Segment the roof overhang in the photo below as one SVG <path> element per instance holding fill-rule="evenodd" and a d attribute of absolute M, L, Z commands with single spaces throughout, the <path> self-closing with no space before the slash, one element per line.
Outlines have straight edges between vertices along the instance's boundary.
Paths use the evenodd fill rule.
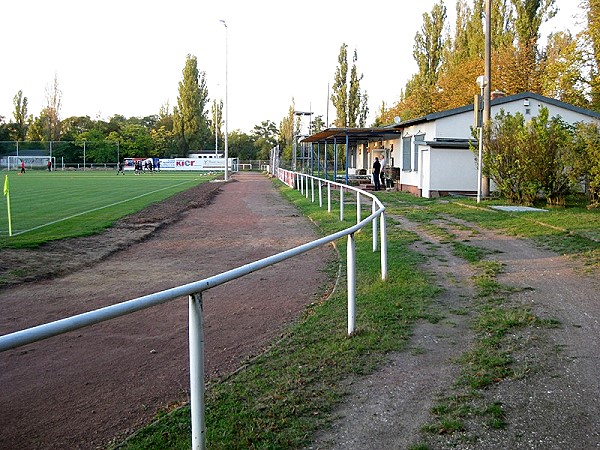
<path fill-rule="evenodd" d="M 331 143 L 335 140 L 344 145 L 347 139 L 349 144 L 353 144 L 385 140 L 396 139 L 402 135 L 402 129 L 386 128 L 328 128 L 305 138 L 300 141 L 306 143 Z"/>

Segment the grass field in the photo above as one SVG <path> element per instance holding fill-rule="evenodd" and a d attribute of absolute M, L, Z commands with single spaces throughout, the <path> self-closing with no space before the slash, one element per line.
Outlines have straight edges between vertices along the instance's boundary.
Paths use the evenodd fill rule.
<path fill-rule="evenodd" d="M 167 172 L 137 175 L 128 172 L 125 176 L 116 176 L 114 171 L 59 172 L 29 171 L 22 175 L 16 172 L 1 171 L 3 186 L 4 178 L 8 174 L 9 183 L 12 229 L 12 236 L 9 236 L 7 197 L 3 195 L 0 210 L 0 247 L 27 247 L 36 246 L 47 241 L 70 237 L 94 234 L 109 226 L 120 218 L 203 182 L 213 179 L 217 176 L 191 172 L 181 173 Z"/>

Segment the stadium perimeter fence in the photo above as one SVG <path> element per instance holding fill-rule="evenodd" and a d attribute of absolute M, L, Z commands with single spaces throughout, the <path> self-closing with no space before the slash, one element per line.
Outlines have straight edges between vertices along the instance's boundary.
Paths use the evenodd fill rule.
<path fill-rule="evenodd" d="M 132 313 L 177 299 L 188 295 L 189 325 L 191 441 L 191 448 L 195 450 L 205 450 L 204 324 L 202 295 L 204 291 L 288 259 L 295 257 L 313 249 L 343 238 L 347 238 L 347 295 L 348 299 L 347 318 L 347 333 L 351 336 L 355 331 L 356 307 L 356 264 L 355 233 L 372 223 L 373 231 L 373 253 L 380 249 L 381 275 L 382 280 L 387 280 L 387 241 L 385 215 L 385 207 L 376 196 L 360 189 L 309 175 L 277 168 L 273 169 L 278 179 L 290 187 L 297 190 L 308 199 L 319 202 L 321 208 L 325 189 L 328 212 L 332 213 L 332 200 L 336 195 L 339 200 L 339 219 L 344 220 L 344 198 L 346 194 L 355 196 L 356 204 L 356 223 L 343 230 L 282 252 L 205 279 L 77 315 L 0 336 L 0 352 L 10 350 L 48 338 Z M 371 214 L 363 218 L 363 207 L 362 203 L 364 199 L 371 202 Z"/>

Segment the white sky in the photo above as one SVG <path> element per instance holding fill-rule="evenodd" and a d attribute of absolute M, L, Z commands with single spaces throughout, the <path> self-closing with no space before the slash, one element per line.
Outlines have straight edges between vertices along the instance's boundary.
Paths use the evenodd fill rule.
<path fill-rule="evenodd" d="M 349 64 L 355 48 L 358 53 L 357 68 L 365 75 L 360 85 L 369 95 L 370 125 L 383 100 L 389 106 L 395 103 L 408 78 L 417 70 L 412 54 L 415 33 L 422 27 L 422 13 L 430 12 L 436 0 L 380 0 L 366 3 L 355 0 L 305 0 L 297 3 L 275 0 L 162 1 L 148 0 L 114 0 L 92 1 L 70 0 L 20 0 L 3 2 L 0 32 L 2 66 L 0 70 L 0 115 L 13 121 L 13 98 L 20 89 L 29 100 L 28 113 L 37 116 L 46 102 L 46 88 L 51 85 L 56 74 L 62 94 L 61 117 L 80 116 L 107 119 L 115 114 L 140 117 L 158 113 L 161 106 L 168 101 L 172 109 L 175 104 L 187 53 L 197 56 L 199 70 L 205 71 L 210 99 L 225 99 L 225 28 L 219 20 L 224 19 L 228 26 L 228 83 L 229 131 L 238 129 L 249 133 L 255 125 L 270 119 L 278 126 L 294 99 L 297 110 L 310 111 L 326 119 L 328 85 L 333 84 L 339 50 L 344 41 L 348 46 Z M 543 34 L 553 30 L 580 29 L 573 16 L 579 12 L 579 0 L 555 0 L 560 14 L 543 28 Z M 454 25 L 455 1 L 446 0 L 450 26 Z M 335 110 L 330 106 L 329 121 L 335 117 Z"/>

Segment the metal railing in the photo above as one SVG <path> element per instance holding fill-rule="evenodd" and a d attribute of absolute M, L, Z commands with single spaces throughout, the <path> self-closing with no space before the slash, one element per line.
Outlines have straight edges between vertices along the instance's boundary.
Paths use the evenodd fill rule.
<path fill-rule="evenodd" d="M 0 336 L 0 352 L 8 350 L 125 315 L 185 296 L 189 296 L 189 332 L 191 435 L 192 449 L 205 449 L 204 374 L 204 334 L 202 292 L 303 253 L 347 236 L 348 333 L 350 335 L 354 332 L 355 324 L 356 278 L 355 233 L 370 223 L 373 223 L 373 251 L 377 251 L 377 221 L 379 221 L 381 248 L 381 276 L 384 281 L 387 277 L 387 251 L 384 206 L 374 195 L 349 186 L 303 174 L 278 169 L 277 176 L 283 182 L 309 196 L 309 182 L 313 203 L 315 199 L 315 183 L 318 187 L 319 204 L 322 208 L 322 187 L 327 186 L 327 197 L 328 211 L 331 212 L 332 188 L 339 189 L 340 219 L 343 220 L 344 202 L 344 192 L 355 191 L 357 211 L 357 223 L 346 229 L 269 257 L 242 266 L 205 279 L 95 310 L 8 334 Z M 361 195 L 372 199 L 372 212 L 367 218 L 362 219 Z"/>

